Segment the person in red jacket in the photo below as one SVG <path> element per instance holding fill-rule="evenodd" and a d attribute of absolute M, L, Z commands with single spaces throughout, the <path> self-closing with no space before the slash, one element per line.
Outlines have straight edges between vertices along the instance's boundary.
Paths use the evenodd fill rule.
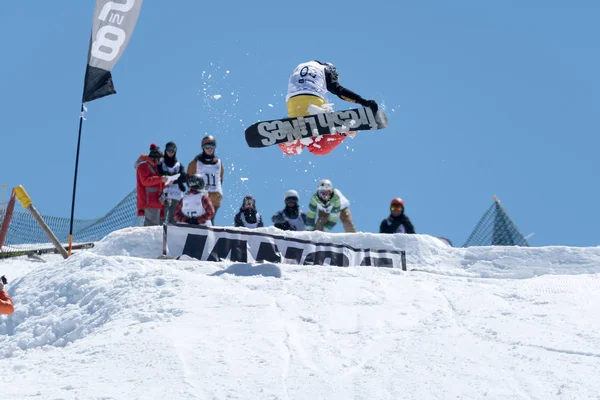
<path fill-rule="evenodd" d="M 163 156 L 159 146 L 151 143 L 148 155 L 142 154 L 136 162 L 137 194 L 137 204 L 138 216 L 144 216 L 144 226 L 160 225 L 161 219 L 164 219 L 164 212 L 163 201 L 161 201 L 161 196 L 163 189 L 163 184 L 168 180 L 167 176 L 160 176 L 158 167 Z"/>
<path fill-rule="evenodd" d="M 6 278 L 3 275 L 0 279 L 0 314 L 10 315 L 14 313 L 14 305 L 7 291 L 4 290 L 4 286 L 7 282 Z"/>
<path fill-rule="evenodd" d="M 215 209 L 211 201 L 208 193 L 205 189 L 205 182 L 201 175 L 190 175 L 188 179 L 189 190 L 179 202 L 174 215 L 176 222 L 198 225 L 212 226 L 211 220 L 215 214 Z"/>

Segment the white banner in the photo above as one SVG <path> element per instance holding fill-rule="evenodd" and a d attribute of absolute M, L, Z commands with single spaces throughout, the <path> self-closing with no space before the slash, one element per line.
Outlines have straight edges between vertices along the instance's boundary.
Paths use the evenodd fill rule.
<path fill-rule="evenodd" d="M 405 251 L 364 249 L 357 249 L 347 245 L 328 243 L 320 243 L 296 238 L 240 229 L 185 225 L 164 225 L 165 232 L 163 240 L 163 255 L 176 258 L 184 255 L 204 261 L 215 261 L 228 260 L 238 262 L 250 262 L 264 261 L 278 263 L 305 265 L 326 265 L 343 267 L 356 266 L 370 266 L 406 269 Z"/>

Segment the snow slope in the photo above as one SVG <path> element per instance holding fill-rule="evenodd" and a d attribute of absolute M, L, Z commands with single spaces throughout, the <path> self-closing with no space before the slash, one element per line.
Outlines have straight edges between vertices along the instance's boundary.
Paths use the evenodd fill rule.
<path fill-rule="evenodd" d="M 130 228 L 111 234 L 90 251 L 79 252 L 67 260 L 48 255 L 43 263 L 20 259 L 0 261 L 0 274 L 7 274 L 17 311 L 13 316 L 0 318 L 0 384 L 2 399 L 314 399 L 600 399 L 600 248 L 451 248 L 434 238 L 423 235 L 331 234 L 302 232 L 288 235 L 362 247 L 406 249 L 409 271 L 360 267 L 345 268 L 159 260 L 162 235 L 160 228 Z"/>

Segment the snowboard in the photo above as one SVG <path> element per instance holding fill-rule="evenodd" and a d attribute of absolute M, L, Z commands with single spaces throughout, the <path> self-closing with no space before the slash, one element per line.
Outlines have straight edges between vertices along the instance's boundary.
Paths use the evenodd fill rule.
<path fill-rule="evenodd" d="M 353 131 L 376 130 L 386 128 L 388 123 L 386 114 L 380 109 L 374 114 L 372 109 L 368 107 L 331 112 L 292 118 L 287 118 L 258 122 L 248 127 L 245 131 L 245 138 L 250 148 L 259 148 L 266 147 L 281 143 L 285 143 L 304 138 L 329 134 L 339 134 Z"/>

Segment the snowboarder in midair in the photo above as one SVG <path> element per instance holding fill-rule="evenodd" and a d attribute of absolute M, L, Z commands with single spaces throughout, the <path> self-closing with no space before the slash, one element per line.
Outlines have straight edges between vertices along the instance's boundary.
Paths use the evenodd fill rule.
<path fill-rule="evenodd" d="M 324 63 L 316 60 L 299 64 L 292 73 L 288 82 L 288 92 L 286 98 L 288 117 L 292 118 L 314 114 L 315 107 L 318 112 L 328 112 L 333 110 L 322 107 L 327 104 L 327 92 L 331 93 L 346 101 L 357 103 L 365 107 L 371 107 L 375 115 L 379 105 L 373 100 L 367 100 L 352 91 L 345 88 L 338 82 L 339 75 L 335 66 L 328 62 Z M 310 152 L 316 155 L 324 155 L 329 153 L 346 138 L 346 134 L 328 134 L 293 141 L 288 143 L 280 143 L 279 146 L 285 154 L 290 155 L 299 154 L 306 146 Z"/>

